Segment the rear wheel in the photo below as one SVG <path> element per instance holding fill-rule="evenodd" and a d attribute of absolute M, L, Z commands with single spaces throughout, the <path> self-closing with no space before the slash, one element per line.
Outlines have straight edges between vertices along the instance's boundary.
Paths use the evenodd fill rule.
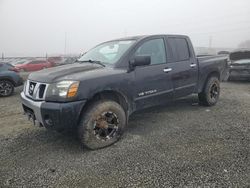
<path fill-rule="evenodd" d="M 90 149 L 97 149 L 109 146 L 118 141 L 124 131 L 127 122 L 126 119 L 126 115 L 123 108 L 117 103 L 113 101 L 98 101 L 89 106 L 86 111 L 82 114 L 81 120 L 79 124 L 78 131 L 78 135 L 80 140 L 83 145 Z"/>
<path fill-rule="evenodd" d="M 212 106 L 216 104 L 219 98 L 220 92 L 220 82 L 218 78 L 213 76 L 208 79 L 204 88 L 202 92 L 198 94 L 199 99 L 200 103 L 201 104 L 207 106 Z"/>
<path fill-rule="evenodd" d="M 14 91 L 14 87 L 13 83 L 7 80 L 0 80 L 0 96 L 2 97 L 6 97 L 12 95 Z"/>

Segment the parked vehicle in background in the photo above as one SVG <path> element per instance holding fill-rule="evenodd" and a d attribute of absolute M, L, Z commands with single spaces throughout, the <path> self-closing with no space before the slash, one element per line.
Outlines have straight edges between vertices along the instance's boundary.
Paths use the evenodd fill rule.
<path fill-rule="evenodd" d="M 48 57 L 47 60 L 48 62 L 52 63 L 53 66 L 56 66 L 60 64 L 63 60 L 64 59 L 60 56 L 55 56 L 57 57 Z"/>
<path fill-rule="evenodd" d="M 22 85 L 23 83 L 23 81 L 19 74 L 18 74 L 16 69 L 11 64 L 1 63 L 0 64 L 0 97 L 6 97 L 12 95 L 14 91 L 14 87 L 17 87 Z"/>
<path fill-rule="evenodd" d="M 53 67 L 54 65 L 54 63 L 52 63 L 46 60 L 33 60 L 31 61 L 18 64 L 15 65 L 15 68 L 20 71 L 27 71 L 29 72 L 33 71 L 37 71 L 47 68 Z"/>
<path fill-rule="evenodd" d="M 164 104 L 169 101 L 195 93 L 197 94 L 201 105 L 212 106 L 216 104 L 219 98 L 220 92 L 220 87 L 221 73 L 227 65 L 227 58 L 224 56 L 209 56 L 198 58 L 195 55 L 191 41 L 187 36 L 175 35 L 153 35 L 151 36 L 141 36 L 118 39 L 100 44 L 83 55 L 76 63 L 49 69 L 48 70 L 30 74 L 23 91 L 21 95 L 23 110 L 34 123 L 45 127 L 48 129 L 54 129 L 60 131 L 64 129 L 77 129 L 80 141 L 87 147 L 91 149 L 96 149 L 108 146 L 116 142 L 120 137 L 124 131 L 128 121 L 129 116 L 134 112 L 149 107 Z"/>
<path fill-rule="evenodd" d="M 241 49 L 237 50 L 233 51 L 235 52 L 230 53 L 230 57 L 231 63 L 229 69 L 229 80 L 250 80 L 250 49 Z"/>
<path fill-rule="evenodd" d="M 220 51 L 216 54 L 221 55 L 229 55 L 231 53 L 228 51 Z"/>
<path fill-rule="evenodd" d="M 59 65 L 58 63 L 58 66 L 70 64 L 75 63 L 75 61 L 80 57 L 65 57 Z"/>
<path fill-rule="evenodd" d="M 56 66 L 60 66 L 70 64 L 75 63 L 75 61 L 80 57 L 75 56 L 72 56 L 68 57 L 62 57 L 61 61 L 59 62 L 57 62 Z"/>
<path fill-rule="evenodd" d="M 32 61 L 32 59 L 21 59 L 17 60 L 11 61 L 11 64 L 14 66 L 24 64 L 26 64 Z"/>

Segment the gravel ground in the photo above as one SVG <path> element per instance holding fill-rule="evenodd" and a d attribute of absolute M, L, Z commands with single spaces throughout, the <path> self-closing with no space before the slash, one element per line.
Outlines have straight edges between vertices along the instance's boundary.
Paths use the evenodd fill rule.
<path fill-rule="evenodd" d="M 152 108 L 135 114 L 131 117 L 127 131 L 119 142 L 110 147 L 95 151 L 89 151 L 81 147 L 73 135 L 60 134 L 55 132 L 49 132 L 42 128 L 35 127 L 23 117 L 19 97 L 20 87 L 13 96 L 8 98 L 0 98 L 0 187 L 132 187 L 240 187 L 250 187 L 250 83 L 233 82 L 235 83 L 222 83 L 222 93 L 219 103 L 214 107 L 208 108 L 197 105 L 197 96 L 192 96 L 179 100 L 164 107 Z"/>

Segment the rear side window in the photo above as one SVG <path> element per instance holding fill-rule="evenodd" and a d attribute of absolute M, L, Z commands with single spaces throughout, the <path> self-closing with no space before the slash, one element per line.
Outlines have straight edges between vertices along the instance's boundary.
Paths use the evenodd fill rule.
<path fill-rule="evenodd" d="M 169 38 L 168 41 L 170 46 L 172 50 L 173 56 L 176 62 L 177 61 L 181 61 L 188 60 L 190 57 L 189 49 L 188 44 L 186 40 L 187 39 L 181 38 Z"/>

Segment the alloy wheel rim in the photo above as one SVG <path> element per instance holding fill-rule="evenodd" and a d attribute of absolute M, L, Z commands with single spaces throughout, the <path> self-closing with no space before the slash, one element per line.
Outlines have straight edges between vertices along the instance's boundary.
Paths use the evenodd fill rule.
<path fill-rule="evenodd" d="M 11 84 L 10 84 L 7 82 L 0 82 L 0 93 L 2 96 L 6 96 L 10 94 L 12 92 L 12 88 Z"/>
<path fill-rule="evenodd" d="M 94 123 L 94 127 L 93 132 L 94 130 L 94 135 L 95 135 L 97 139 L 99 139 L 103 141 L 105 141 L 109 140 L 113 138 L 117 135 L 118 130 L 119 120 L 117 116 L 114 112 L 108 111 L 106 112 L 104 112 L 99 116 L 95 119 Z"/>
<path fill-rule="evenodd" d="M 217 98 L 219 94 L 219 88 L 217 84 L 215 83 L 211 86 L 210 91 L 210 98 L 213 99 L 217 99 Z"/>

